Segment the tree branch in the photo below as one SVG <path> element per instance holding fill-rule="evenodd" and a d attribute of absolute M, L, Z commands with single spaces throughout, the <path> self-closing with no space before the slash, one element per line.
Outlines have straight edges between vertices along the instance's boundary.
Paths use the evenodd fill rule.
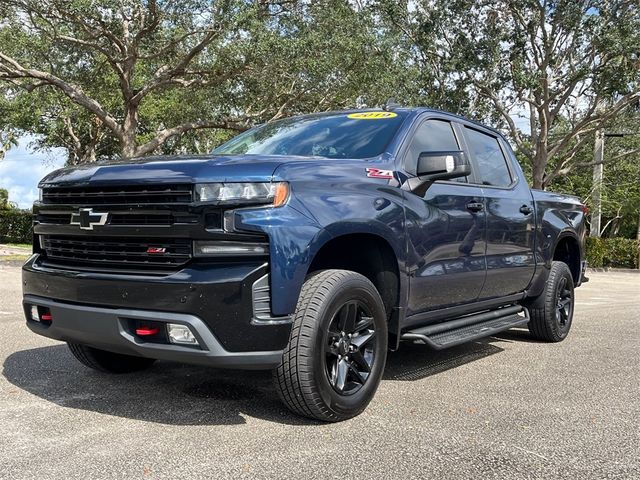
<path fill-rule="evenodd" d="M 118 139 L 122 139 L 123 133 L 122 129 L 115 119 L 96 101 L 88 96 L 79 86 L 71 84 L 50 73 L 24 67 L 14 59 L 0 52 L 0 71 L 3 71 L 11 75 L 15 78 L 25 78 L 36 79 L 59 88 L 70 100 L 95 114 L 114 134 Z"/>
<path fill-rule="evenodd" d="M 179 135 L 191 130 L 204 129 L 213 129 L 234 130 L 240 132 L 247 130 L 250 126 L 245 122 L 238 119 L 230 119 L 228 120 L 218 120 L 204 121 L 188 122 L 181 125 L 159 131 L 154 138 L 136 149 L 135 156 L 143 156 L 151 153 L 168 139 L 174 136 Z"/>

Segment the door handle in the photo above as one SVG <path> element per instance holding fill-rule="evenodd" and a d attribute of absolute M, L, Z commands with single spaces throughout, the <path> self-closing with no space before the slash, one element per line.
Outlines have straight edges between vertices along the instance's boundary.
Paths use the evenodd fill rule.
<path fill-rule="evenodd" d="M 533 210 L 530 206 L 526 205 L 522 205 L 519 210 L 522 214 L 527 215 L 531 214 L 533 211 Z"/>
<path fill-rule="evenodd" d="M 484 207 L 483 203 L 479 202 L 471 202 L 466 205 L 467 209 L 472 212 L 478 212 L 482 211 Z"/>

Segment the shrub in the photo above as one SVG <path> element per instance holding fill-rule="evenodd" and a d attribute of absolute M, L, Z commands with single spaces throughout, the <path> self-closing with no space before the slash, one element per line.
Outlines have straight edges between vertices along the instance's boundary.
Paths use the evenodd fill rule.
<path fill-rule="evenodd" d="M 623 268 L 638 268 L 639 243 L 635 240 L 623 238 L 611 238 L 605 240 L 607 246 L 604 261 L 604 266 L 618 267 Z"/>
<path fill-rule="evenodd" d="M 588 237 L 586 243 L 586 255 L 589 266 L 597 268 L 605 267 L 628 268 L 639 268 L 640 245 L 638 241 L 624 238 L 596 238 Z"/>
<path fill-rule="evenodd" d="M 604 263 L 605 249 L 605 241 L 603 238 L 591 237 L 586 237 L 586 256 L 587 262 L 590 267 L 598 268 L 602 268 Z"/>
<path fill-rule="evenodd" d="M 0 210 L 0 242 L 32 243 L 32 230 L 33 216 L 31 211 L 14 209 L 15 210 Z"/>

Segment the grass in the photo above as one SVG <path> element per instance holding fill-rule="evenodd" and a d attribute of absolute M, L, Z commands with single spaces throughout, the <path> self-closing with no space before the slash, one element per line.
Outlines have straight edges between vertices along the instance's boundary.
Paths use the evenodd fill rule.
<path fill-rule="evenodd" d="M 0 263 L 5 262 L 23 262 L 27 260 L 30 256 L 30 255 L 13 254 L 11 255 L 4 255 L 0 256 Z"/>
<path fill-rule="evenodd" d="M 31 249 L 32 247 L 33 246 L 29 243 L 2 243 L 2 245 L 10 246 L 11 247 L 18 248 Z"/>

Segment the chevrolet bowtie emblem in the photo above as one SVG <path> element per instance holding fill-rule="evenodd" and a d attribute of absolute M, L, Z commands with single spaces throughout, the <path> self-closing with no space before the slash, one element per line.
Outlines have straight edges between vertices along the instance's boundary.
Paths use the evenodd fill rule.
<path fill-rule="evenodd" d="M 90 208 L 81 208 L 77 213 L 72 213 L 70 224 L 73 225 L 78 225 L 82 229 L 89 230 L 93 230 L 94 226 L 99 225 L 97 226 L 104 225 L 107 221 L 109 213 L 96 213 Z"/>

